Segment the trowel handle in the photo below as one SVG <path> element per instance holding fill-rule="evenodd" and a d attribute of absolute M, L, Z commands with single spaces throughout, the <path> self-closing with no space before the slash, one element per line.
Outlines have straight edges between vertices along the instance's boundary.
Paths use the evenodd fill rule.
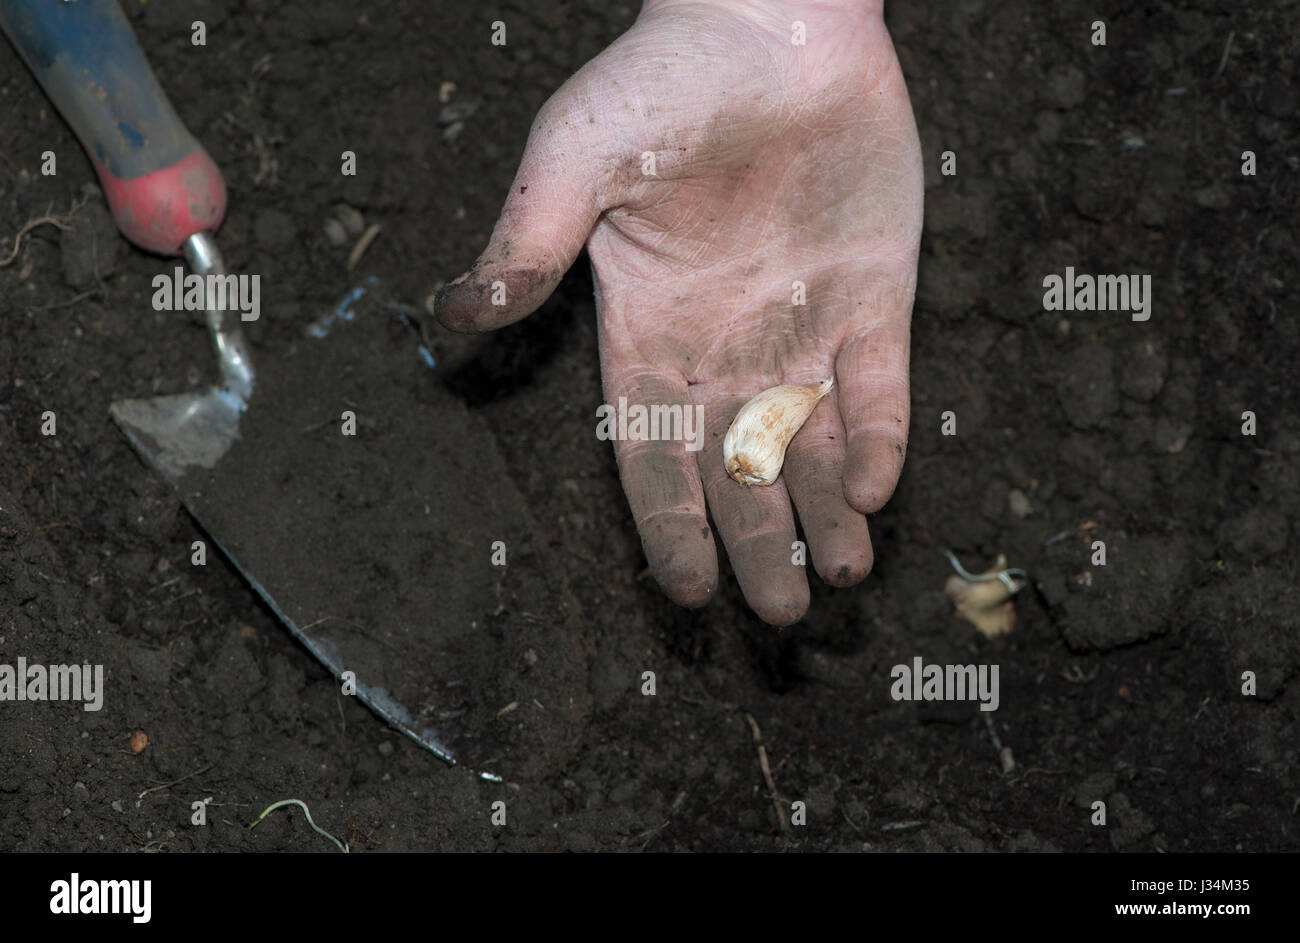
<path fill-rule="evenodd" d="M 168 255 L 179 254 L 187 237 L 217 228 L 227 207 L 225 184 L 215 163 L 181 122 L 158 83 L 116 0 L 0 0 L 0 25 L 81 142 L 94 165 L 119 228 L 126 237 L 144 249 Z"/>

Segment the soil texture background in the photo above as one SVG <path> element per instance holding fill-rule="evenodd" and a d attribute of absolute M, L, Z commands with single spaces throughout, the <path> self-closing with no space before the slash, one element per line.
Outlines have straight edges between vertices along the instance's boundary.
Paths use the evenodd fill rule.
<path fill-rule="evenodd" d="M 104 664 L 106 697 L 98 713 L 67 703 L 0 703 L 0 848 L 22 851 L 334 851 L 291 809 L 246 827 L 270 803 L 293 796 L 354 850 L 736 850 L 1274 851 L 1297 848 L 1300 686 L 1300 420 L 1296 408 L 1300 19 L 1296 2 L 890 2 L 886 16 L 908 81 L 927 162 L 926 220 L 914 317 L 910 454 L 894 499 L 871 521 L 876 567 L 860 587 L 833 591 L 815 577 L 809 616 L 780 632 L 751 616 L 725 564 L 717 597 L 698 612 L 673 607 L 650 579 L 609 445 L 594 436 L 601 395 L 591 281 L 585 257 L 533 318 L 482 339 L 432 334 L 439 411 L 466 423 L 408 447 L 492 450 L 476 501 L 519 518 L 490 653 L 503 659 L 499 708 L 484 720 L 523 761 L 496 784 L 438 760 L 346 696 L 219 553 L 192 567 L 191 544 L 206 535 L 175 493 L 140 461 L 108 416 L 111 400 L 197 389 L 215 376 L 210 342 L 198 317 L 152 310 L 151 278 L 172 264 L 133 249 L 116 234 L 86 157 L 10 46 L 0 45 L 0 260 L 26 222 L 52 211 L 67 221 L 33 228 L 0 273 L 0 662 Z M 462 272 L 485 245 L 540 104 L 636 18 L 629 2 L 123 1 L 165 90 L 225 173 L 232 198 L 219 238 L 231 271 L 262 275 L 262 318 L 250 326 L 253 355 L 272 362 L 307 343 L 305 331 L 368 277 L 387 305 L 417 310 L 435 285 Z M 945 549 L 982 571 L 1000 554 L 1031 574 L 1012 635 L 990 642 L 952 613 Z M 1045 312 L 1042 279 L 1069 266 L 1086 273 L 1149 273 L 1154 299 L 1149 322 L 1114 312 Z M 891 699 L 891 668 L 924 662 L 1000 666 L 1000 707 Z M 375 531 L 374 567 L 423 582 L 413 598 L 442 600 L 431 619 L 477 621 L 452 563 L 421 568 Z M 298 546 L 295 566 L 358 581 L 355 546 Z M 304 450 L 351 500 L 364 488 L 345 448 Z M 362 230 L 383 229 L 351 272 L 346 259 Z M 376 592 L 374 619 L 408 603 Z M 490 548 L 477 546 L 461 566 L 490 567 Z M 325 498 L 297 510 L 327 520 L 335 509 Z M 783 825 L 793 802 L 806 803 L 806 825 Z M 359 173 L 339 174 L 340 152 L 352 149 Z M 191 826 L 192 803 L 206 800 L 208 825 Z M 508 24 L 507 46 L 490 44 L 494 20 Z M 189 41 L 196 19 L 208 24 L 207 47 Z M 770 767 L 776 802 L 760 767 L 757 732 Z M 44 150 L 57 153 L 57 175 L 40 174 Z M 1107 825 L 1089 823 L 1095 801 L 1107 803 Z M 957 175 L 940 174 L 942 152 L 955 153 Z M 1107 45 L 1090 43 L 1096 19 L 1106 21 Z M 57 435 L 41 435 L 43 412 L 56 413 Z M 549 704 L 541 677 L 565 678 Z M 656 695 L 641 694 L 644 671 L 656 673 Z M 470 499 L 433 486 L 449 508 Z M 127 744 L 137 729 L 150 741 L 138 755 Z M 495 801 L 506 802 L 507 824 L 492 825 Z"/>

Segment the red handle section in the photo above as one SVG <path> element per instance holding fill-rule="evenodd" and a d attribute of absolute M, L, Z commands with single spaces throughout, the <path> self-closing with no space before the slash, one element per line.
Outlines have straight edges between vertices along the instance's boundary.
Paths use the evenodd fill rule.
<path fill-rule="evenodd" d="M 144 249 L 166 255 L 178 255 L 185 240 L 195 233 L 215 230 L 223 220 L 226 208 L 226 187 L 220 171 L 205 150 L 200 148 L 168 167 L 128 180 L 116 177 L 92 157 L 93 162 L 118 227 L 127 238 Z"/>

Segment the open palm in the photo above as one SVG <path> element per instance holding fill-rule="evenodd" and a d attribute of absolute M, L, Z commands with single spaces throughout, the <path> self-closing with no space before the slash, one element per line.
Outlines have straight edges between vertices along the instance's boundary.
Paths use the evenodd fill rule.
<path fill-rule="evenodd" d="M 836 586 L 863 579 L 873 563 L 866 517 L 887 501 L 901 472 L 907 435 L 909 330 L 923 202 L 920 149 L 905 86 L 878 9 L 869 4 L 663 0 L 648 3 L 633 28 L 560 88 L 538 115 L 514 185 L 487 250 L 470 271 L 447 287 L 436 300 L 437 316 L 450 329 L 479 331 L 512 323 L 539 307 L 585 244 L 595 273 L 602 371 L 607 402 L 703 407 L 704 445 L 692 452 L 680 441 L 616 441 L 621 476 L 653 573 L 670 598 L 686 606 L 703 605 L 717 586 L 717 557 L 706 501 L 747 601 L 764 621 L 785 626 L 804 615 L 810 593 L 794 550 L 796 511 L 818 574 Z M 757 392 L 780 383 L 814 384 L 831 376 L 837 382 L 790 446 L 782 476 L 772 487 L 745 487 L 726 476 L 721 439 L 740 406 Z"/>

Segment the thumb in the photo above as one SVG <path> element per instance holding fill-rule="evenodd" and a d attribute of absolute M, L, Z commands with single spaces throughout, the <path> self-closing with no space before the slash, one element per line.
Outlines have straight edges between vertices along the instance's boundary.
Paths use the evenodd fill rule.
<path fill-rule="evenodd" d="M 440 323 L 453 331 L 472 333 L 492 330 L 516 322 L 533 312 L 548 298 L 582 249 L 604 206 L 600 197 L 608 163 L 600 161 L 601 142 L 586 139 L 577 131 L 601 128 L 575 113 L 578 97 L 567 85 L 548 101 L 533 124 L 523 158 L 487 247 L 467 272 L 450 282 L 425 302 Z"/>

